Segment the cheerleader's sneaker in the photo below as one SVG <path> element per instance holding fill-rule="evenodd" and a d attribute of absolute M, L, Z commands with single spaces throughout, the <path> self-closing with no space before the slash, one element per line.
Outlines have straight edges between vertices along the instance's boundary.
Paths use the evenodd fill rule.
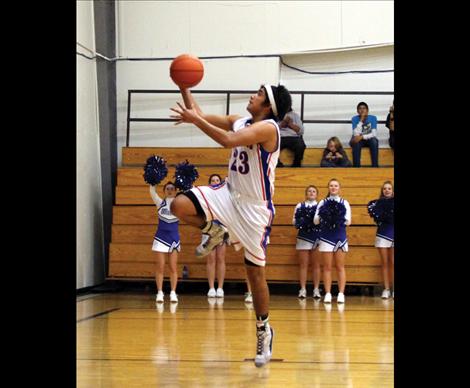
<path fill-rule="evenodd" d="M 222 288 L 218 288 L 216 292 L 216 297 L 219 298 L 223 298 L 224 296 L 224 292 Z"/>
<path fill-rule="evenodd" d="M 245 297 L 244 301 L 247 303 L 252 303 L 253 301 L 252 297 L 252 293 L 251 292 L 247 292 L 245 293 Z"/>
<path fill-rule="evenodd" d="M 345 303 L 345 297 L 344 293 L 338 293 L 337 299 L 337 303 Z"/>
<path fill-rule="evenodd" d="M 382 299 L 389 299 L 391 295 L 390 292 L 390 290 L 388 289 L 384 289 L 381 296 Z"/>
<path fill-rule="evenodd" d="M 171 291 L 170 296 L 170 302 L 175 303 L 179 302 L 178 301 L 178 298 L 176 293 L 174 292 L 176 291 Z"/>
<path fill-rule="evenodd" d="M 321 296 L 320 292 L 318 288 L 315 288 L 313 292 L 313 298 L 316 299 L 320 299 L 321 297 Z"/>
<path fill-rule="evenodd" d="M 216 296 L 216 292 L 215 288 L 210 288 L 210 289 L 207 295 L 210 298 L 215 298 Z"/>
<path fill-rule="evenodd" d="M 158 291 L 157 295 L 156 296 L 156 302 L 159 303 L 163 303 L 164 301 L 164 293 L 162 291 Z"/>
<path fill-rule="evenodd" d="M 331 303 L 332 301 L 332 297 L 331 293 L 326 293 L 324 297 L 324 301 L 322 302 L 327 303 Z"/>
<path fill-rule="evenodd" d="M 307 294 L 307 292 L 305 288 L 301 288 L 299 291 L 298 298 L 306 298 Z"/>

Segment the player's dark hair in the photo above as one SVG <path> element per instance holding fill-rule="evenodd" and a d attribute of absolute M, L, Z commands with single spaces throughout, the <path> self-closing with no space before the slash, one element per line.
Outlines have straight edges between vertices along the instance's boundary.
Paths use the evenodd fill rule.
<path fill-rule="evenodd" d="M 276 105 L 278 112 L 278 116 L 275 116 L 272 110 L 270 111 L 270 115 L 267 119 L 272 119 L 276 121 L 276 122 L 280 121 L 284 118 L 285 114 L 291 110 L 292 106 L 292 99 L 290 94 L 286 87 L 282 85 L 272 86 L 273 95 Z M 265 90 L 266 97 L 265 100 L 265 106 L 270 104 L 268 96 Z M 265 86 L 260 86 L 262 87 L 265 89 Z"/>

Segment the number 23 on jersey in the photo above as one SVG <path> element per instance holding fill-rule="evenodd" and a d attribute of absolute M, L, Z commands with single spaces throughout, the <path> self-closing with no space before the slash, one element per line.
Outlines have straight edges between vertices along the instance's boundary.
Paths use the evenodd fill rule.
<path fill-rule="evenodd" d="M 235 149 L 234 152 L 233 156 L 234 160 L 230 168 L 233 171 L 237 171 L 243 175 L 248 173 L 249 171 L 248 155 L 246 151 L 242 151 L 239 153 L 237 149 Z"/>

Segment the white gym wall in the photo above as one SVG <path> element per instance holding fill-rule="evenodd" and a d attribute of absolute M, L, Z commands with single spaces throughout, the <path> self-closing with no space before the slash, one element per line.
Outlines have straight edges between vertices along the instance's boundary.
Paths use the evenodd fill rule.
<path fill-rule="evenodd" d="M 87 59 L 77 55 L 77 115 L 76 182 L 77 229 L 76 238 L 76 260 L 77 269 L 76 288 L 78 289 L 95 285 L 104 281 L 103 221 L 100 156 L 99 135 L 96 61 Z M 77 41 L 93 50 L 95 45 L 93 7 L 93 1 L 77 1 Z M 79 51 L 90 57 L 90 53 L 77 47 Z"/>
<path fill-rule="evenodd" d="M 393 27 L 393 1 L 118 1 L 116 5 L 117 37 L 117 53 L 118 57 L 147 58 L 174 57 L 184 52 L 202 56 L 282 54 L 286 63 L 310 71 L 374 70 L 394 68 L 393 51 L 394 34 Z M 280 65 L 278 58 L 239 58 L 231 59 L 204 60 L 205 74 L 203 81 L 194 89 L 255 89 L 263 82 L 276 83 L 280 81 L 291 90 L 348 90 L 393 91 L 393 73 L 326 75 L 310 75 L 294 71 Z M 169 76 L 170 61 L 117 61 L 118 164 L 121 158 L 121 149 L 126 143 L 127 89 L 176 89 Z M 216 146 L 218 145 L 191 125 L 173 127 L 172 123 L 131 123 L 130 146 Z M 364 100 L 369 104 L 371 114 L 377 115 L 383 121 L 394 96 L 327 96 L 306 96 L 305 105 L 305 119 L 348 119 L 354 115 L 357 102 Z M 131 117 L 168 117 L 177 95 L 138 95 L 132 105 Z M 345 143 L 350 139 L 351 129 L 348 124 L 306 124 L 305 140 L 309 146 L 323 147 L 328 137 L 336 135 Z M 197 95 L 201 107 L 208 112 L 225 114 L 225 101 L 224 97 Z M 248 96 L 232 97 L 231 113 L 245 114 Z M 388 133 L 383 124 L 379 124 L 379 137 L 381 146 L 386 148 Z M 300 98 L 294 98 L 294 109 L 300 109 Z"/>

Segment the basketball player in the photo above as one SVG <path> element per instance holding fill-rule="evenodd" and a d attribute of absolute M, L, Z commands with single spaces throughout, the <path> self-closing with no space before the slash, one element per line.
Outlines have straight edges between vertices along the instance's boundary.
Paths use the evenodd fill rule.
<path fill-rule="evenodd" d="M 274 332 L 269 323 L 269 291 L 265 276 L 266 248 L 274 214 L 272 199 L 274 192 L 275 171 L 280 151 L 280 133 L 277 123 L 286 113 L 291 103 L 291 95 L 283 85 L 275 86 L 265 84 L 260 87 L 256 94 L 250 97 L 247 109 L 251 116 L 243 117 L 236 115 L 223 116 L 204 114 L 194 100 L 189 89 L 180 87 L 185 106 L 179 105 L 171 110 L 178 114 L 171 116 L 179 120 L 176 124 L 185 123 L 193 123 L 206 134 L 224 147 L 232 149 L 228 170 L 228 179 L 217 187 L 205 186 L 195 187 L 176 197 L 172 203 L 171 210 L 178 218 L 201 229 L 203 234 L 208 235 L 197 248 L 195 253 L 199 257 L 203 257 L 210 253 L 213 248 L 229 237 L 236 251 L 244 247 L 244 255 L 248 278 L 253 294 L 253 300 L 257 321 L 257 350 L 255 361 L 257 368 L 265 365 L 271 358 Z"/>

